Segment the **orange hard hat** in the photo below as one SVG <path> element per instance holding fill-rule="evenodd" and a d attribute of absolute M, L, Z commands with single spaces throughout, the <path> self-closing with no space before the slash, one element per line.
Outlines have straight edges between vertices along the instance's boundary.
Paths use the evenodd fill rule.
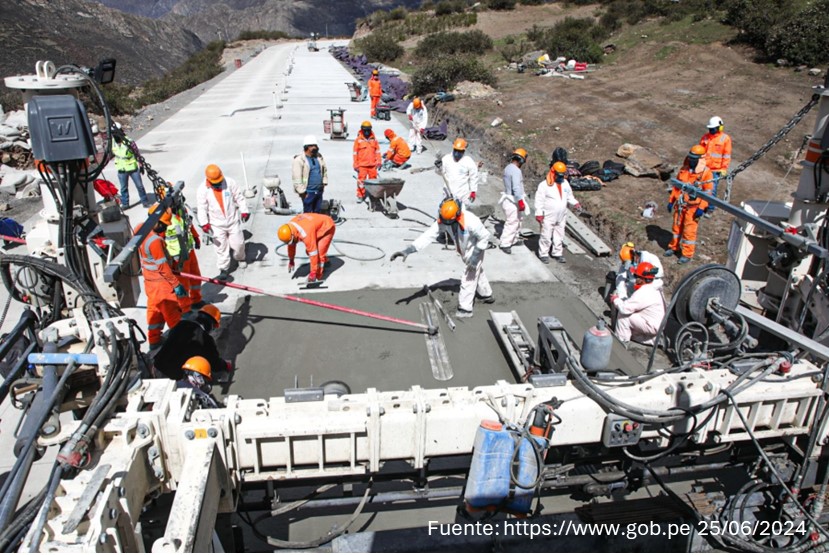
<path fill-rule="evenodd" d="M 528 155 L 527 151 L 523 148 L 518 148 L 514 150 L 513 155 L 515 156 L 519 156 L 521 157 L 523 161 L 525 161 Z"/>
<path fill-rule="evenodd" d="M 439 211 L 440 218 L 443 222 L 448 223 L 454 222 L 459 216 L 461 209 L 460 205 L 457 200 L 450 198 L 443 201 L 440 206 Z"/>
<path fill-rule="evenodd" d="M 622 262 L 630 262 L 633 260 L 635 249 L 634 243 L 630 242 L 626 242 L 621 248 L 619 252 L 619 257 Z"/>
<path fill-rule="evenodd" d="M 387 139 L 391 139 L 396 136 L 395 132 L 394 131 L 390 129 L 386 129 L 384 133 L 384 134 Z"/>
<path fill-rule="evenodd" d="M 213 318 L 217 326 L 220 324 L 221 316 L 221 312 L 215 305 L 209 304 L 201 308 L 200 312 L 208 315 Z"/>
<path fill-rule="evenodd" d="M 216 184 L 221 182 L 224 178 L 223 174 L 221 170 L 216 164 L 211 164 L 206 167 L 205 171 L 205 175 L 207 179 L 210 183 Z"/>
<path fill-rule="evenodd" d="M 693 146 L 690 150 L 690 154 L 698 156 L 702 156 L 706 154 L 706 150 L 704 146 L 698 144 Z"/>
<path fill-rule="evenodd" d="M 195 356 L 188 359 L 187 360 L 182 367 L 182 369 L 192 371 L 203 375 L 207 380 L 212 381 L 212 375 L 210 363 L 203 356 Z"/>
<path fill-rule="evenodd" d="M 379 71 L 377 69 L 373 69 L 372 71 L 372 75 L 376 75 L 375 76 L 379 74 Z"/>
<path fill-rule="evenodd" d="M 284 224 L 278 228 L 277 235 L 282 242 L 287 243 L 292 239 L 293 234 L 291 228 L 290 224 Z"/>
<path fill-rule="evenodd" d="M 422 106 L 422 102 L 420 98 L 419 97 L 415 97 L 413 100 L 413 105 L 415 109 L 420 109 Z"/>
<path fill-rule="evenodd" d="M 647 282 L 651 282 L 656 277 L 657 271 L 655 267 L 651 263 L 645 262 L 641 262 L 633 269 L 632 273 L 637 277 L 643 279 Z"/>
<path fill-rule="evenodd" d="M 459 137 L 454 140 L 453 145 L 453 150 L 464 151 L 466 150 L 467 146 L 467 141 L 464 139 Z"/>
<path fill-rule="evenodd" d="M 371 129 L 372 127 L 372 125 L 370 121 L 366 120 L 362 122 L 361 127 L 362 128 L 366 128 Z"/>
<path fill-rule="evenodd" d="M 554 163 L 552 167 L 555 173 L 563 174 L 567 172 L 567 168 L 566 164 L 560 161 Z"/>
<path fill-rule="evenodd" d="M 168 209 L 160 216 L 158 221 L 168 226 L 172 223 L 172 213 L 170 209 Z M 159 209 L 160 205 L 159 203 L 154 203 L 148 210 L 148 215 L 152 215 Z"/>

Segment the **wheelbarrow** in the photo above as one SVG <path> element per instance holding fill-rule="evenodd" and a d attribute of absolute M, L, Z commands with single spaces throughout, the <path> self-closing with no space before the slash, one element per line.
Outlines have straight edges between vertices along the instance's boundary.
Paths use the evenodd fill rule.
<path fill-rule="evenodd" d="M 375 211 L 375 200 L 382 206 L 383 213 L 390 218 L 398 218 L 398 207 L 396 197 L 401 191 L 405 182 L 403 179 L 395 178 L 377 178 L 375 179 L 367 179 L 362 183 L 369 197 L 369 210 Z"/>

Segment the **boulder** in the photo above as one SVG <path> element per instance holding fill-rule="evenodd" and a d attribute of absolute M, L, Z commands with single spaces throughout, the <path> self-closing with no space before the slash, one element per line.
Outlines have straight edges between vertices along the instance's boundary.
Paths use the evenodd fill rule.
<path fill-rule="evenodd" d="M 617 155 L 626 159 L 625 164 L 625 171 L 631 175 L 638 177 L 661 177 L 663 173 L 670 175 L 670 167 L 663 172 L 659 168 L 665 163 L 660 156 L 648 148 L 627 143 L 620 146 L 617 151 Z"/>
<path fill-rule="evenodd" d="M 617 150 L 616 155 L 622 158 L 627 158 L 634 153 L 637 149 L 642 148 L 638 145 L 631 144 L 629 143 L 625 143 L 620 146 Z"/>
<path fill-rule="evenodd" d="M 10 139 L 19 137 L 22 133 L 15 127 L 13 127 L 2 124 L 0 124 L 0 136 L 5 137 Z"/>
<path fill-rule="evenodd" d="M 808 70 L 808 74 L 811 76 L 819 76 L 822 72 L 822 70 L 818 68 L 812 68 Z"/>

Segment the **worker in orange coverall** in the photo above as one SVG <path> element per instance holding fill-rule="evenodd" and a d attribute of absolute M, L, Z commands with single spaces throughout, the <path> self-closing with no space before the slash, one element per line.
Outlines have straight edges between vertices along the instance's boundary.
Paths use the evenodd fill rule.
<path fill-rule="evenodd" d="M 671 257 L 679 251 L 680 257 L 677 263 L 682 264 L 689 263 L 694 254 L 696 245 L 699 219 L 703 216 L 708 205 L 708 201 L 685 193 L 675 186 L 671 191 L 668 207 L 668 212 L 673 213 L 673 238 L 664 254 Z M 712 171 L 705 165 L 705 148 L 700 145 L 693 145 L 682 167 L 677 176 L 677 180 L 696 186 L 706 192 L 711 192 L 713 188 L 712 182 L 713 178 Z"/>
<path fill-rule="evenodd" d="M 296 245 L 300 241 L 304 243 L 310 262 L 310 269 L 308 282 L 313 282 L 323 278 L 325 264 L 328 262 L 327 252 L 335 234 L 336 226 L 332 218 L 326 215 L 313 213 L 304 213 L 296 216 L 278 229 L 277 235 L 282 242 L 288 244 L 289 273 L 294 271 L 295 267 Z"/>

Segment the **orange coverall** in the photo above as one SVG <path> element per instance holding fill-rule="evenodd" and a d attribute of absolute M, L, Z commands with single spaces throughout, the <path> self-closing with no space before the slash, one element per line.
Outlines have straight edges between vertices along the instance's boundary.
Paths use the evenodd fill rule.
<path fill-rule="evenodd" d="M 160 344 L 165 321 L 169 328 L 173 328 L 182 319 L 182 310 L 174 290 L 180 283 L 174 274 L 165 247 L 165 238 L 152 231 L 144 240 L 139 247 L 139 253 L 144 281 L 144 286 L 147 297 L 147 311 L 148 337 L 150 348 Z"/>
<path fill-rule="evenodd" d="M 357 196 L 362 199 L 366 194 L 363 185 L 365 179 L 373 179 L 377 177 L 378 173 L 378 169 L 382 163 L 379 144 L 372 132 L 369 138 L 365 138 L 360 131 L 354 143 L 353 158 L 353 167 L 358 174 L 357 181 Z"/>
<path fill-rule="evenodd" d="M 310 213 L 301 213 L 289 221 L 293 238 L 288 247 L 289 262 L 293 263 L 296 253 L 296 243 L 300 241 L 304 243 L 308 255 L 310 259 L 310 273 L 315 274 L 320 280 L 323 276 L 324 264 L 328 261 L 327 252 L 334 237 L 336 226 L 332 218 L 324 214 Z"/>
<path fill-rule="evenodd" d="M 389 150 L 385 153 L 385 158 L 392 161 L 395 165 L 399 166 L 407 162 L 411 156 L 411 151 L 406 140 L 405 140 L 400 136 L 395 136 L 391 141 Z"/>
<path fill-rule="evenodd" d="M 732 142 L 730 136 L 721 131 L 714 134 L 707 133 L 700 139 L 700 145 L 706 148 L 705 162 L 707 167 L 714 172 L 727 171 L 731 161 L 732 147 Z"/>
<path fill-rule="evenodd" d="M 376 118 L 376 108 L 380 101 L 382 94 L 382 88 L 380 79 L 376 76 L 372 76 L 368 82 L 368 88 L 371 105 L 371 116 Z"/>
<path fill-rule="evenodd" d="M 695 251 L 698 228 L 698 219 L 695 215 L 697 209 L 704 211 L 708 206 L 708 202 L 701 198 L 692 198 L 687 193 L 683 193 L 680 189 L 674 187 L 671 192 L 669 202 L 673 204 L 673 238 L 668 248 L 675 251 L 681 248 L 682 257 L 692 258 Z M 677 179 L 685 183 L 692 184 L 709 193 L 714 189 L 712 184 L 713 174 L 701 161 L 697 167 L 697 173 L 692 172 L 686 164 L 679 172 Z M 699 182 L 706 182 L 700 186 Z"/>

